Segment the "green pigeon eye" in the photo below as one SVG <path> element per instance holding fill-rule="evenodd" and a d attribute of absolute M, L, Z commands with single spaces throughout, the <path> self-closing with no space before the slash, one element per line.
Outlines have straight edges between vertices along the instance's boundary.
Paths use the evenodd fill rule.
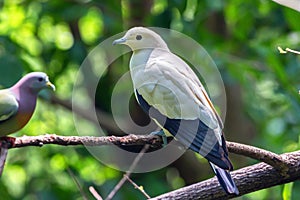
<path fill-rule="evenodd" d="M 42 82 L 44 79 L 41 77 L 39 77 L 38 80 L 40 82 Z"/>

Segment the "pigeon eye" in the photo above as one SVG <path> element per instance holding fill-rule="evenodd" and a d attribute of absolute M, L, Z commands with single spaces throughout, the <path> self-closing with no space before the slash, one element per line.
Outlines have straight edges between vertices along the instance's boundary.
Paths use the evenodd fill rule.
<path fill-rule="evenodd" d="M 142 38 L 142 36 L 141 35 L 137 35 L 136 38 L 136 40 L 141 40 Z"/>
<path fill-rule="evenodd" d="M 38 80 L 40 82 L 42 82 L 44 79 L 41 77 L 39 77 Z"/>

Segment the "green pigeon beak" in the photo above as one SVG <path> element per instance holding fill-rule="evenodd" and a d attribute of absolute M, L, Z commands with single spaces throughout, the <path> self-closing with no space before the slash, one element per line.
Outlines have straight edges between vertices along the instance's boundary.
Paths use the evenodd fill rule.
<path fill-rule="evenodd" d="M 56 89 L 56 88 L 54 84 L 52 84 L 49 80 L 46 84 L 47 88 L 52 89 L 54 92 Z"/>
<path fill-rule="evenodd" d="M 119 38 L 121 39 L 114 40 L 112 44 L 114 45 L 119 44 L 124 44 L 125 43 L 127 39 L 125 38 Z"/>

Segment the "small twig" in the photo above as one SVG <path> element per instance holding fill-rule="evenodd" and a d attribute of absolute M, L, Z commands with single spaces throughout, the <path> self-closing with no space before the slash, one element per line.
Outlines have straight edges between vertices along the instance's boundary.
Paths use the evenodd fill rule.
<path fill-rule="evenodd" d="M 90 193 L 94 196 L 96 200 L 103 200 L 103 199 L 95 189 L 93 186 L 90 186 L 89 189 Z"/>
<path fill-rule="evenodd" d="M 123 185 L 126 181 L 127 180 L 123 177 L 113 189 L 105 199 L 106 200 L 110 200 L 114 197 L 117 192 Z"/>
<path fill-rule="evenodd" d="M 300 55 L 300 52 L 295 50 L 289 49 L 291 48 L 286 48 L 285 50 L 292 53 Z"/>
<path fill-rule="evenodd" d="M 124 173 L 124 177 L 133 185 L 135 189 L 137 189 L 148 199 L 152 198 L 145 192 L 145 191 L 142 186 L 138 186 L 132 179 L 125 174 Z"/>
<path fill-rule="evenodd" d="M 279 46 L 277 47 L 279 51 L 281 54 L 285 54 L 289 52 L 300 55 L 300 52 L 289 48 L 287 48 L 284 50 L 280 47 Z"/>
<path fill-rule="evenodd" d="M 72 178 L 77 187 L 81 194 L 83 199 L 85 200 L 89 200 L 88 199 L 86 195 L 83 190 L 83 188 L 82 188 L 74 174 L 70 169 L 71 168 L 67 168 L 67 171 L 68 173 Z"/>
<path fill-rule="evenodd" d="M 146 144 L 134 160 L 128 171 L 126 173 L 127 176 L 130 176 L 131 172 L 135 169 L 136 166 L 144 154 L 149 148 L 150 147 L 149 144 Z"/>
<path fill-rule="evenodd" d="M 131 173 L 134 169 L 139 161 L 142 157 L 145 152 L 149 149 L 149 145 L 147 143 L 144 147 L 134 160 L 129 169 L 126 173 L 125 175 L 128 177 L 132 174 Z M 105 200 L 110 200 L 114 197 L 117 192 L 122 186 L 126 181 L 127 180 L 125 176 L 123 176 L 123 177 L 114 188 L 109 194 Z"/>

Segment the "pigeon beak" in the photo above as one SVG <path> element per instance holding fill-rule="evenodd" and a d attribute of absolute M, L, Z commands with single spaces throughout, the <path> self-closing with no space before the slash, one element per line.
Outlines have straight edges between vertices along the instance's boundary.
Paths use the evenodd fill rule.
<path fill-rule="evenodd" d="M 127 40 L 127 39 L 123 37 L 123 38 L 118 39 L 113 41 L 112 45 L 113 43 L 113 45 L 120 44 L 124 44 Z"/>
<path fill-rule="evenodd" d="M 54 92 L 56 90 L 55 85 L 54 87 L 54 83 L 53 85 L 49 80 L 46 84 L 47 88 L 52 89 Z"/>

